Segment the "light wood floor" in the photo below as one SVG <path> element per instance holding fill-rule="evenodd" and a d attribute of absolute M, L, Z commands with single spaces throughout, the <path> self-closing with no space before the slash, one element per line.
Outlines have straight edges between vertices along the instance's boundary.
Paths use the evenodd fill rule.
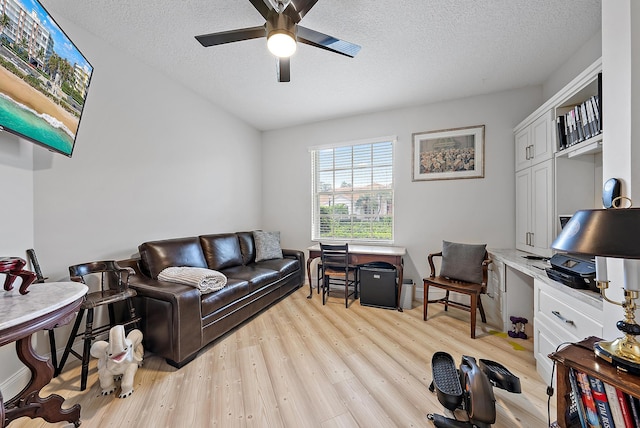
<path fill-rule="evenodd" d="M 148 355 L 136 375 L 135 393 L 128 398 L 120 399 L 113 395 L 101 397 L 95 359 L 91 364 L 87 390 L 79 392 L 79 365 L 72 366 L 42 390 L 42 396 L 55 392 L 66 398 L 68 405 L 79 403 L 81 407 L 82 427 L 323 427 L 433 427 L 425 416 L 430 413 L 443 414 L 443 408 L 428 388 L 432 378 L 430 363 L 434 351 L 449 352 L 458 365 L 463 354 L 499 361 L 520 378 L 523 394 L 514 394 L 494 387 L 497 415 L 496 427 L 519 427 L 534 428 L 547 426 L 547 409 L 546 382 L 536 374 L 531 342 L 496 334 L 482 324 L 474 341 L 469 336 L 468 313 L 455 309 L 444 314 L 442 305 L 429 305 L 430 319 L 424 323 L 420 303 L 414 301 L 414 308 L 403 312 L 362 306 L 356 301 L 346 310 L 341 298 L 331 298 L 325 307 L 316 293 L 311 301 L 305 298 L 309 290 L 304 287 L 203 350 L 193 361 L 178 371 L 159 357 Z M 41 419 L 30 420 L 22 418 L 10 424 L 12 428 L 50 426 Z M 555 421 L 555 397 L 552 397 L 551 418 Z M 53 426 L 73 426 L 60 423 Z"/>

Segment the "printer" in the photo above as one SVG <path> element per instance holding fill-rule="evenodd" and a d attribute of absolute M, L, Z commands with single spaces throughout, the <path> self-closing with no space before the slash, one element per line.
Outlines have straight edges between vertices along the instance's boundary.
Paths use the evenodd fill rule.
<path fill-rule="evenodd" d="M 546 269 L 548 277 L 572 288 L 581 289 L 589 289 L 596 292 L 600 292 L 596 285 L 595 277 L 596 273 L 595 263 L 591 258 L 569 254 L 561 254 L 559 253 L 552 256 L 550 260 L 551 268 Z"/>

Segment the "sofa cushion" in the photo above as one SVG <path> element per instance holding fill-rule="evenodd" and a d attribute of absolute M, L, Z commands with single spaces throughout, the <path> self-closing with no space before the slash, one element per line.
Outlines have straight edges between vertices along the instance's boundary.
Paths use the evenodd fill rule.
<path fill-rule="evenodd" d="M 196 237 L 188 237 L 186 238 L 180 238 L 145 242 L 138 247 L 141 260 L 141 267 L 152 279 L 157 279 L 159 273 L 167 267 L 176 266 L 183 266 L 207 268 L 207 263 L 201 248 L 199 239 Z"/>
<path fill-rule="evenodd" d="M 278 272 L 274 270 L 262 268 L 255 264 L 253 264 L 246 266 L 242 265 L 228 268 L 221 271 L 229 278 L 245 280 L 249 282 L 251 290 L 257 289 L 263 286 L 278 280 L 280 276 Z"/>
<path fill-rule="evenodd" d="M 279 272 L 279 275 L 281 278 L 293 272 L 297 271 L 300 267 L 299 263 L 297 259 L 285 258 L 280 259 L 275 259 L 267 260 L 256 263 L 257 267 L 271 269 Z"/>
<path fill-rule="evenodd" d="M 243 264 L 242 254 L 238 237 L 235 233 L 207 235 L 200 236 L 200 240 L 206 261 L 210 269 L 220 271 L 226 268 L 234 266 L 238 266 Z"/>
<path fill-rule="evenodd" d="M 253 233 L 256 251 L 256 262 L 273 259 L 281 259 L 283 256 L 280 244 L 280 232 L 272 232 L 254 231 Z"/>
<path fill-rule="evenodd" d="M 221 308 L 242 298 L 250 293 L 250 289 L 248 281 L 235 279 L 228 279 L 226 287 L 213 293 L 203 295 L 201 300 L 202 314 L 202 319 L 214 312 Z"/>
<path fill-rule="evenodd" d="M 243 259 L 243 264 L 246 265 L 255 262 L 255 255 L 256 257 L 254 240 L 252 232 L 239 232 L 237 233 L 240 244 L 241 251 Z"/>

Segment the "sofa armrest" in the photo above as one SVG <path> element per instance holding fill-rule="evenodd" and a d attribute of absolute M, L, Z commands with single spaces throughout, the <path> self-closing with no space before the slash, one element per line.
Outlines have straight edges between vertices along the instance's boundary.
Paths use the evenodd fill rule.
<path fill-rule="evenodd" d="M 141 275 L 137 275 L 131 278 L 129 286 L 137 292 L 138 309 L 142 318 L 143 332 L 145 336 L 145 347 L 151 351 L 166 358 L 174 365 L 179 367 L 190 360 L 201 348 L 203 343 L 202 330 L 201 295 L 198 289 L 186 285 L 152 279 Z"/>
<path fill-rule="evenodd" d="M 306 268 L 305 261 L 305 256 L 304 252 L 298 250 L 286 249 L 282 249 L 283 257 L 288 258 L 293 258 L 299 260 L 300 270 L 300 286 L 304 285 L 306 278 L 305 272 Z"/>

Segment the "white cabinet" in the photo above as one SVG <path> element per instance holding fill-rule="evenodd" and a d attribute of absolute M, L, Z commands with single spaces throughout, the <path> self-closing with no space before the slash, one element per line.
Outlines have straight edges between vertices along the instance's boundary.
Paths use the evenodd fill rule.
<path fill-rule="evenodd" d="M 547 356 L 555 351 L 562 342 L 577 342 L 588 336 L 602 337 L 603 331 L 603 315 L 602 300 L 594 293 L 589 294 L 560 285 L 553 286 L 539 279 L 534 279 L 534 355 L 536 359 L 537 370 L 543 379 L 550 380 L 553 362 Z"/>
<path fill-rule="evenodd" d="M 553 111 L 549 110 L 536 119 L 531 123 L 516 131 L 515 135 L 516 145 L 516 161 L 515 170 L 519 171 L 524 168 L 529 167 L 545 160 L 551 159 L 553 152 L 553 136 L 552 132 L 553 120 Z"/>
<path fill-rule="evenodd" d="M 516 233 L 516 249 L 547 257 L 552 255 L 551 245 L 560 230 L 558 215 L 570 215 L 580 209 L 601 208 L 602 170 L 602 134 L 566 148 L 559 144 L 558 135 L 563 131 L 562 120 L 557 120 L 596 95 L 600 97 L 601 85 L 600 72 L 602 68 L 601 59 L 590 66 L 518 125 L 514 130 L 515 143 Z"/>
<path fill-rule="evenodd" d="M 516 249 L 548 257 L 552 255 L 551 245 L 553 236 L 553 179 L 554 175 L 553 160 L 549 159 L 543 162 L 516 172 Z"/>

